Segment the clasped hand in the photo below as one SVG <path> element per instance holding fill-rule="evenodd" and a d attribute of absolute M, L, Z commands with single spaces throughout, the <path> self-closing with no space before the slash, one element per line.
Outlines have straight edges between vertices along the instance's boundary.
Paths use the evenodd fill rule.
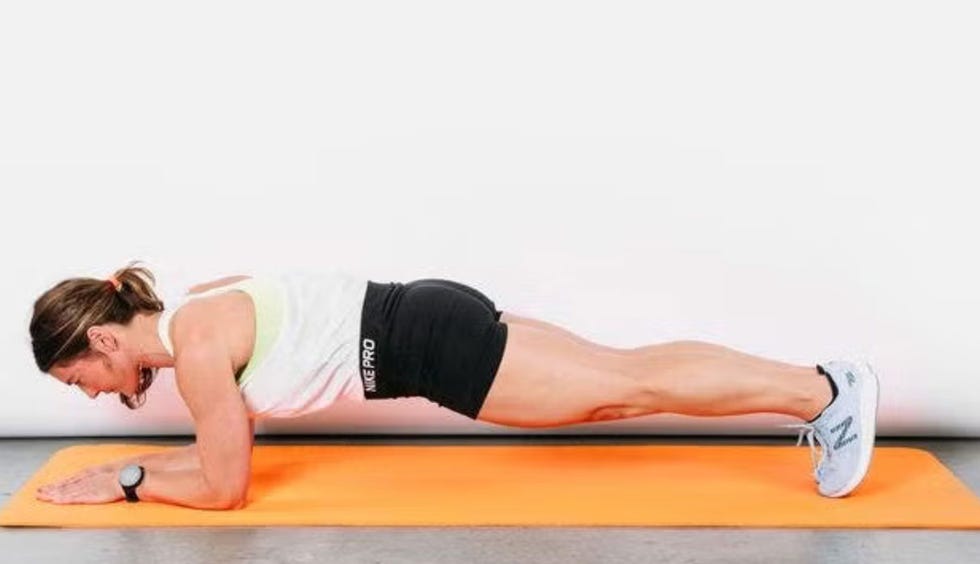
<path fill-rule="evenodd" d="M 40 500 L 60 504 L 90 504 L 111 503 L 125 498 L 125 494 L 118 482 L 118 471 L 122 466 L 110 463 L 87 468 L 73 475 L 59 481 L 50 483 L 39 487 L 36 493 L 36 498 Z"/>

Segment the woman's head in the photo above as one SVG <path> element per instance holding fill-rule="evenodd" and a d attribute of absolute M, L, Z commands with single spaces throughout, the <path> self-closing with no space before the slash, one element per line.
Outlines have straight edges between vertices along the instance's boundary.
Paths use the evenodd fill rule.
<path fill-rule="evenodd" d="M 73 278 L 58 283 L 36 300 L 30 327 L 34 357 L 39 369 L 68 384 L 76 384 L 93 398 L 101 392 L 119 392 L 121 402 L 133 409 L 141 405 L 155 374 L 155 369 L 143 366 L 136 351 L 126 341 L 126 328 L 138 314 L 150 314 L 163 311 L 163 303 L 154 292 L 155 279 L 148 269 L 131 264 L 115 272 L 109 279 Z"/>

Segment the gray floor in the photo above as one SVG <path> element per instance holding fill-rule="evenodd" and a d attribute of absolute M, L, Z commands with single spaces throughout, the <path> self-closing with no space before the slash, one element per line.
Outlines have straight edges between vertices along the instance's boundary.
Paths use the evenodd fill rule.
<path fill-rule="evenodd" d="M 52 529 L 0 528 L 0 556 L 3 562 L 101 562 L 179 563 L 240 561 L 259 562 L 406 562 L 447 563 L 554 562 L 563 564 L 585 562 L 915 562 L 980 562 L 980 534 L 971 531 L 688 528 L 529 528 L 505 527 L 443 528 L 402 528 L 302 527 L 292 528 Z M 418 438 L 396 437 L 259 437 L 258 444 L 300 443 L 345 444 L 475 444 L 579 442 L 585 444 L 787 444 L 796 438 L 614 437 L 562 437 L 434 437 Z M 0 439 L 0 504 L 4 504 L 53 452 L 67 445 L 107 441 L 100 439 Z M 913 446 L 931 451 L 975 492 L 980 492 L 980 440 L 907 440 L 879 438 L 879 446 Z M 134 439 L 159 444 L 186 444 L 190 437 L 174 439 L 146 438 Z"/>

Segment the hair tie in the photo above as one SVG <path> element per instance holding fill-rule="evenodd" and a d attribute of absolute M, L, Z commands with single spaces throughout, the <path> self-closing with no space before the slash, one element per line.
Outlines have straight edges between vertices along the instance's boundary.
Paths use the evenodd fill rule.
<path fill-rule="evenodd" d="M 112 276 L 106 280 L 114 290 L 115 292 L 119 292 L 123 284 L 114 276 Z"/>

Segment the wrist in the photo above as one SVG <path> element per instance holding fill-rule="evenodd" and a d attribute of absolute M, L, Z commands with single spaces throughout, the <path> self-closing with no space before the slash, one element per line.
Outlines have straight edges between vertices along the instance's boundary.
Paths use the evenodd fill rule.
<path fill-rule="evenodd" d="M 131 464 L 124 467 L 119 473 L 116 482 L 120 490 L 127 501 L 134 502 L 141 500 L 136 490 L 144 480 L 145 472 L 144 467 L 136 464 Z"/>
<path fill-rule="evenodd" d="M 125 491 L 120 482 L 118 478 L 118 474 L 117 472 L 116 477 L 113 481 L 114 486 L 116 495 L 118 500 L 125 500 L 126 496 Z"/>

